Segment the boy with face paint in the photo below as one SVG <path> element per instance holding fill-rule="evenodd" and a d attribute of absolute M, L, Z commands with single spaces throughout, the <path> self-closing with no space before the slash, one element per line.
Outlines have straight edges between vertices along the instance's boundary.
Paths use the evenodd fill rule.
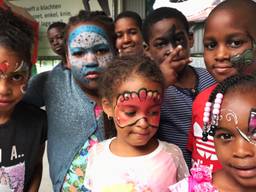
<path fill-rule="evenodd" d="M 65 38 L 65 43 L 67 63 L 69 70 L 64 70 L 58 67 L 56 67 L 50 72 L 47 83 L 48 88 L 46 93 L 45 102 L 48 119 L 48 152 L 49 168 L 54 191 L 69 191 L 72 189 L 79 191 L 83 191 L 84 167 L 86 167 L 86 161 L 88 150 L 94 143 L 104 139 L 102 111 L 98 95 L 98 85 L 97 81 L 102 72 L 102 68 L 107 62 L 111 60 L 114 54 L 113 49 L 113 43 L 114 31 L 112 20 L 102 12 L 92 12 L 80 11 L 79 14 L 70 18 L 66 31 Z"/>
<path fill-rule="evenodd" d="M 165 91 L 165 96 L 162 104 L 161 111 L 160 128 L 159 126 L 158 135 L 159 139 L 178 145 L 182 149 L 186 162 L 190 167 L 191 163 L 191 154 L 187 149 L 187 142 L 189 129 L 191 126 L 191 117 L 192 103 L 198 93 L 214 83 L 214 80 L 206 70 L 201 68 L 195 68 L 187 64 L 191 63 L 190 56 L 190 49 L 193 45 L 193 35 L 189 30 L 189 25 L 187 20 L 183 14 L 176 9 L 164 7 L 153 11 L 147 16 L 143 25 L 143 34 L 145 42 L 148 44 L 147 53 L 159 66 L 164 75 L 167 89 Z"/>
<path fill-rule="evenodd" d="M 33 33 L 32 28 L 26 21 L 21 19 L 8 10 L 4 10 L 0 9 L 0 191 L 38 191 L 40 185 L 42 173 L 42 159 L 44 151 L 47 134 L 47 122 L 45 112 L 33 106 L 21 101 L 26 91 L 27 83 L 31 73 L 31 69 L 32 65 L 31 60 L 31 53 L 33 41 Z"/>
<path fill-rule="evenodd" d="M 204 43 L 204 58 L 207 69 L 218 82 L 220 82 L 229 77 L 236 74 L 251 74 L 256 72 L 255 54 L 255 50 L 256 28 L 254 24 L 256 9 L 256 3 L 250 0 L 239 0 L 235 1 L 227 0 L 215 7 L 209 15 L 206 21 L 203 41 Z M 203 117 L 205 103 L 208 99 L 210 94 L 217 84 L 216 84 L 208 88 L 198 95 L 193 104 L 192 113 L 192 126 L 189 137 L 189 148 L 192 152 L 193 165 L 198 165 L 203 164 L 211 167 L 214 172 L 222 167 L 217 158 L 212 136 L 211 138 L 210 136 L 207 142 L 202 142 L 202 133 L 204 124 Z M 240 19 L 242 18 L 246 18 L 246 20 Z"/>

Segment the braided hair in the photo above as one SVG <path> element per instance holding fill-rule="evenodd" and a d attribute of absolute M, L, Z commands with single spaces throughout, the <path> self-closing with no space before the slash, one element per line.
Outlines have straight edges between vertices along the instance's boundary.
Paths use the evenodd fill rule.
<path fill-rule="evenodd" d="M 213 136 L 215 135 L 215 132 L 218 125 L 219 115 L 219 113 L 213 111 L 216 110 L 215 103 L 218 109 L 218 103 L 219 105 L 219 110 L 220 108 L 221 102 L 219 103 L 217 102 L 216 104 L 216 99 L 218 94 L 224 95 L 229 92 L 238 90 L 241 92 L 248 92 L 253 90 L 251 89 L 256 89 L 256 78 L 255 76 L 247 75 L 236 75 L 228 78 L 223 81 L 217 85 L 215 89 L 214 89 L 209 97 L 208 102 L 206 102 L 210 105 L 206 105 L 204 112 L 204 123 L 204 127 L 202 140 L 207 142 L 208 138 L 208 135 Z M 207 113 L 209 112 L 208 119 L 208 123 L 207 120 Z M 207 110 L 207 107 L 211 108 L 209 109 L 211 110 Z"/>

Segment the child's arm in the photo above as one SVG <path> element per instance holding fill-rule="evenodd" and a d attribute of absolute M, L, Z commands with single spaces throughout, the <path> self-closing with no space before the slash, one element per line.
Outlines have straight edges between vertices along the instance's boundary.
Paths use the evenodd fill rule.
<path fill-rule="evenodd" d="M 41 182 L 43 166 L 43 156 L 45 148 L 45 144 L 42 144 L 38 154 L 38 158 L 37 163 L 34 170 L 34 173 L 33 173 L 31 182 L 28 192 L 36 192 L 40 189 L 39 188 Z"/>
<path fill-rule="evenodd" d="M 175 58 L 179 53 L 182 49 L 182 47 L 181 46 L 177 46 L 166 58 L 160 65 L 160 68 L 164 76 L 165 80 L 165 87 L 169 87 L 171 85 L 175 84 L 175 81 L 176 83 L 178 77 L 178 73 L 187 65 L 191 62 L 191 59 L 189 58 L 184 58 L 177 60 L 175 60 Z"/>

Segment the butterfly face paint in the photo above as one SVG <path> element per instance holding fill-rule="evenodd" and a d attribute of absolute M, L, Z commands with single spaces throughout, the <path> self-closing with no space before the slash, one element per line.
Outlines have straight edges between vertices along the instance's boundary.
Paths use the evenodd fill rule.
<path fill-rule="evenodd" d="M 103 29 L 95 25 L 81 25 L 72 31 L 69 36 L 68 41 L 68 51 L 69 59 L 71 66 L 71 71 L 74 75 L 75 79 L 82 83 L 87 84 L 92 80 L 97 79 L 101 72 L 103 67 L 111 60 L 113 56 L 111 47 L 108 41 L 108 37 Z"/>
<path fill-rule="evenodd" d="M 122 128 L 129 126 L 133 126 L 134 125 L 142 119 L 143 119 L 147 122 L 149 126 L 156 128 L 158 128 L 160 119 L 160 113 L 161 97 L 159 92 L 157 91 L 153 91 L 145 89 L 141 89 L 137 92 L 125 92 L 118 96 L 117 101 L 117 103 L 115 107 L 114 112 L 115 121 L 118 126 Z"/>

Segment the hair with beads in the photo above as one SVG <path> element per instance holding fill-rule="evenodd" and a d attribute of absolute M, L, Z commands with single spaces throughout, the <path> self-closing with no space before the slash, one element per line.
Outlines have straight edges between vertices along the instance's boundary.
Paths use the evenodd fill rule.
<path fill-rule="evenodd" d="M 33 30 L 31 26 L 21 17 L 19 17 L 13 14 L 10 9 L 4 10 L 0 8 L 0 46 L 4 47 L 15 53 L 21 59 L 28 65 L 29 69 L 31 69 L 32 65 L 31 60 L 31 54 L 33 43 Z"/>
<path fill-rule="evenodd" d="M 67 25 L 65 37 L 65 45 L 67 45 L 67 41 L 68 37 L 70 31 L 69 31 L 71 27 L 79 24 L 80 23 L 88 22 L 92 22 L 101 27 L 102 27 L 108 36 L 109 40 L 109 43 L 111 43 L 110 47 L 114 47 L 115 38 L 114 27 L 113 19 L 105 14 L 105 12 L 101 11 L 88 11 L 82 10 L 78 13 L 79 14 L 72 17 L 71 16 Z"/>
<path fill-rule="evenodd" d="M 203 137 L 203 141 L 207 141 L 208 139 L 208 135 L 213 136 L 215 135 L 215 131 L 218 125 L 219 116 L 220 112 L 221 106 L 222 101 L 226 94 L 231 92 L 235 94 L 255 94 L 256 92 L 256 78 L 255 76 L 247 75 L 236 75 L 228 78 L 218 84 L 209 97 L 208 101 L 205 106 L 203 120 L 204 124 Z"/>
<path fill-rule="evenodd" d="M 151 34 L 151 29 L 154 24 L 164 19 L 174 19 L 178 20 L 181 24 L 183 24 L 185 30 L 189 35 L 189 24 L 186 18 L 183 13 L 178 10 L 174 8 L 166 7 L 163 7 L 156 9 L 147 15 L 145 19 L 143 24 L 142 31 L 143 36 L 146 43 L 150 43 L 149 42 Z"/>

